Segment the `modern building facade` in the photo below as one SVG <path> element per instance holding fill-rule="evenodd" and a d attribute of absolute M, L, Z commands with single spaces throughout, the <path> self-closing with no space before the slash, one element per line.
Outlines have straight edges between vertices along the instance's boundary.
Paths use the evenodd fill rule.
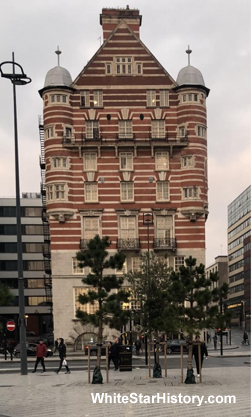
<path fill-rule="evenodd" d="M 221 287 L 223 283 L 227 283 L 228 285 L 228 256 L 218 255 L 220 256 L 215 257 L 215 262 L 206 268 L 206 273 L 207 277 L 209 277 L 211 272 L 212 273 L 217 273 L 219 277 L 219 279 L 216 283 L 216 287 Z"/>
<path fill-rule="evenodd" d="M 47 276 L 44 271 L 44 261 L 43 250 L 44 236 L 42 224 L 42 203 L 40 194 L 32 193 L 23 193 L 21 200 L 21 220 L 22 242 L 23 269 L 26 324 L 27 330 L 33 332 L 38 335 L 52 330 L 51 300 L 46 294 L 45 285 L 47 281 Z M 6 320 L 13 319 L 16 324 L 16 330 L 12 335 L 17 341 L 19 338 L 18 323 L 19 311 L 18 286 L 17 245 L 16 206 L 16 198 L 0 198 L 0 282 L 9 287 L 14 297 L 14 301 L 12 306 L 0 306 L 0 321 L 4 325 Z"/>
<path fill-rule="evenodd" d="M 41 166 L 45 171 L 46 210 L 51 236 L 51 262 L 55 335 L 63 337 L 68 341 L 73 340 L 82 332 L 89 332 L 79 326 L 75 318 L 76 308 L 81 307 L 90 313 L 95 306 L 81 306 L 78 302 L 78 295 L 86 291 L 80 279 L 87 271 L 79 269 L 75 252 L 86 249 L 87 242 L 97 234 L 101 236 L 108 235 L 112 241 L 111 252 L 123 251 L 127 257 L 124 272 L 139 268 L 140 254 L 146 251 L 149 246 L 159 256 L 166 256 L 170 266 L 177 269 L 190 254 L 200 262 L 205 263 L 205 222 L 208 214 L 207 147 L 207 126 L 206 101 L 209 91 L 204 82 L 201 72 L 190 64 L 191 51 L 188 47 L 188 65 L 180 70 L 176 82 L 140 39 L 139 33 L 142 19 L 138 9 L 125 9 L 103 9 L 99 19 L 103 29 L 103 44 L 73 82 L 68 70 L 58 65 L 47 73 L 44 86 L 39 92 L 43 100 L 43 121 L 40 125 L 42 155 Z M 148 228 L 142 219 L 145 214 L 152 215 L 148 241 Z"/>
<path fill-rule="evenodd" d="M 232 309 L 233 316 L 231 322 L 231 324 L 245 328 L 245 312 L 247 307 L 247 315 L 249 315 L 248 310 L 250 311 L 250 302 L 251 296 L 248 289 L 250 285 L 250 273 L 251 271 L 250 262 L 251 210 L 251 186 L 250 186 L 240 194 L 228 207 L 228 257 L 229 279 L 229 287 L 228 308 Z M 245 299 L 245 284 L 246 286 L 246 302 Z"/>

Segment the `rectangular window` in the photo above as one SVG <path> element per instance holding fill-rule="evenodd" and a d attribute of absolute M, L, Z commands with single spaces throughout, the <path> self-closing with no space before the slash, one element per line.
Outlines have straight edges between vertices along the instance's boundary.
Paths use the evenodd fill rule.
<path fill-rule="evenodd" d="M 41 243 L 23 243 L 23 252 L 26 253 L 42 253 L 43 251 L 43 244 Z"/>
<path fill-rule="evenodd" d="M 128 57 L 117 57 L 115 58 L 116 64 L 116 73 L 119 74 L 125 75 L 128 74 L 132 74 L 132 58 Z"/>
<path fill-rule="evenodd" d="M 181 138 L 185 137 L 185 132 L 186 134 L 185 128 L 186 127 L 182 126 L 180 127 L 179 128 L 179 138 Z"/>
<path fill-rule="evenodd" d="M 65 130 L 65 134 L 66 138 L 71 138 L 72 136 L 72 129 L 70 127 L 66 127 Z"/>
<path fill-rule="evenodd" d="M 66 95 L 62 95 L 62 102 L 65 103 L 66 103 Z"/>
<path fill-rule="evenodd" d="M 188 94 L 188 101 L 192 101 L 192 94 Z"/>
<path fill-rule="evenodd" d="M 93 239 L 96 235 L 99 235 L 99 217 L 84 217 L 84 238 L 85 240 L 89 240 Z"/>
<path fill-rule="evenodd" d="M 85 185 L 85 201 L 88 202 L 97 202 L 98 200 L 98 186 L 97 182 L 86 182 Z"/>
<path fill-rule="evenodd" d="M 101 90 L 94 90 L 94 107 L 102 107 L 103 105 L 103 91 Z"/>
<path fill-rule="evenodd" d="M 160 107 L 168 107 L 169 105 L 169 90 L 160 90 Z"/>
<path fill-rule="evenodd" d="M 111 64 L 109 63 L 107 64 L 106 65 L 106 74 L 109 75 L 111 74 Z"/>
<path fill-rule="evenodd" d="M 154 90 L 147 90 L 147 107 L 156 107 L 156 91 Z"/>
<path fill-rule="evenodd" d="M 97 121 L 86 121 L 86 138 L 89 139 L 99 139 L 99 122 Z"/>
<path fill-rule="evenodd" d="M 16 217 L 16 207 L 12 207 L 11 205 L 10 207 L 4 206 L 6 207 L 1 206 L 0 209 L 0 217 Z"/>
<path fill-rule="evenodd" d="M 132 201 L 134 200 L 133 189 L 133 182 L 121 182 L 121 200 L 124 201 Z"/>
<path fill-rule="evenodd" d="M 168 181 L 163 181 L 161 182 L 157 182 L 157 201 L 168 201 L 169 199 L 169 185 Z"/>
<path fill-rule="evenodd" d="M 24 234 L 27 235 L 43 235 L 43 226 L 41 225 L 23 225 L 24 227 Z"/>
<path fill-rule="evenodd" d="M 120 170 L 125 170 L 132 171 L 133 169 L 133 153 L 131 152 L 124 152 L 120 153 Z"/>
<path fill-rule="evenodd" d="M 186 95 L 185 93 L 182 97 L 184 103 L 185 101 L 186 103 Z"/>
<path fill-rule="evenodd" d="M 121 216 L 120 219 L 120 235 L 121 239 L 132 239 L 136 238 L 136 217 L 134 216 Z"/>
<path fill-rule="evenodd" d="M 56 97 L 56 101 L 59 102 L 60 102 L 60 95 L 57 95 Z"/>
<path fill-rule="evenodd" d="M 193 165 L 193 157 L 192 155 L 182 156 L 181 159 L 181 168 L 185 168 L 192 167 Z"/>
<path fill-rule="evenodd" d="M 64 200 L 67 198 L 66 191 L 66 184 L 51 184 L 47 186 L 46 191 L 47 192 L 46 197 L 48 201 L 53 200 Z"/>
<path fill-rule="evenodd" d="M 198 196 L 199 192 L 198 187 L 194 186 L 196 187 L 187 187 L 183 188 L 183 199 L 194 199 L 198 198 Z"/>
<path fill-rule="evenodd" d="M 45 128 L 45 138 L 48 139 L 54 137 L 54 128 L 52 126 L 48 126 L 50 127 Z"/>
<path fill-rule="evenodd" d="M 51 99 L 51 103 L 54 103 L 55 101 L 55 95 L 51 95 L 50 97 Z"/>
<path fill-rule="evenodd" d="M 172 216 L 157 216 L 156 221 L 157 230 L 156 231 L 156 235 L 158 239 L 167 239 L 172 237 Z"/>
<path fill-rule="evenodd" d="M 44 262 L 42 261 L 23 261 L 23 265 L 24 271 L 44 271 Z"/>
<path fill-rule="evenodd" d="M 136 63 L 136 73 L 138 74 L 142 74 L 142 63 Z"/>
<path fill-rule="evenodd" d="M 176 272 L 179 272 L 179 268 L 180 266 L 184 266 L 184 262 L 185 258 L 184 256 L 175 256 L 174 264 L 174 268 Z"/>
<path fill-rule="evenodd" d="M 205 138 L 206 138 L 206 127 L 199 125 L 197 128 L 197 135 L 202 137 Z"/>
<path fill-rule="evenodd" d="M 165 124 L 164 120 L 154 120 L 156 121 L 152 121 L 152 138 L 165 138 Z"/>
<path fill-rule="evenodd" d="M 62 168 L 67 168 L 67 158 L 65 157 L 53 157 L 52 160 L 52 164 L 51 168 L 53 169 Z"/>
<path fill-rule="evenodd" d="M 8 243 L 0 242 L 0 253 L 17 253 L 17 243 Z"/>
<path fill-rule="evenodd" d="M 72 273 L 75 274 L 79 274 L 84 275 L 85 271 L 85 268 L 83 268 L 79 267 L 79 260 L 78 262 L 77 258 L 72 258 Z"/>
<path fill-rule="evenodd" d="M 133 257 L 132 260 L 132 271 L 135 272 L 139 271 L 141 270 L 142 262 L 142 258 L 140 257 Z"/>
<path fill-rule="evenodd" d="M 197 103 L 198 99 L 198 95 L 196 94 L 194 94 L 194 101 L 196 101 Z"/>
<path fill-rule="evenodd" d="M 155 166 L 156 170 L 162 171 L 164 170 L 168 170 L 169 166 L 169 156 L 168 152 L 156 152 L 155 155 Z"/>
<path fill-rule="evenodd" d="M 85 153 L 84 156 L 84 170 L 87 171 L 96 171 L 97 169 L 97 154 L 95 153 Z"/>
<path fill-rule="evenodd" d="M 88 294 L 88 291 L 96 291 L 96 289 L 94 288 L 89 288 L 77 287 L 79 288 L 74 288 L 75 309 L 75 314 L 78 309 L 89 314 L 93 314 L 98 310 L 99 306 L 98 301 L 95 301 L 94 304 L 89 304 L 91 303 L 85 304 L 83 304 L 79 303 L 79 295 Z"/>
<path fill-rule="evenodd" d="M 132 121 L 130 120 L 122 120 L 120 121 L 119 122 L 119 138 L 123 139 L 126 138 L 133 138 L 132 127 Z"/>
<path fill-rule="evenodd" d="M 82 90 L 84 91 L 80 91 L 80 106 L 83 107 L 90 107 L 90 91 L 86 90 Z"/>
<path fill-rule="evenodd" d="M 38 207 L 21 207 L 21 216 L 24 217 L 41 217 L 42 213 L 42 208 Z"/>

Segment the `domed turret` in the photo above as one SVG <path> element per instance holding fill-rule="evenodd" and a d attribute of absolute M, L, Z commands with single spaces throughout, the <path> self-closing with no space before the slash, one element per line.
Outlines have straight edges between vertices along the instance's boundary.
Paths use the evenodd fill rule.
<path fill-rule="evenodd" d="M 178 75 L 177 80 L 178 85 L 183 85 L 187 84 L 192 85 L 198 85 L 205 86 L 204 80 L 202 75 L 200 71 L 196 68 L 190 65 L 188 65 L 180 70 Z"/>
<path fill-rule="evenodd" d="M 70 87 L 72 83 L 72 79 L 70 74 L 69 71 L 64 68 L 60 66 L 57 66 L 48 71 L 48 72 L 45 79 L 44 88 L 46 87 L 55 86 L 65 86 Z"/>
<path fill-rule="evenodd" d="M 188 55 L 188 65 L 180 70 L 178 74 L 177 79 L 176 81 L 178 85 L 175 89 L 177 90 L 181 88 L 182 87 L 199 87 L 203 88 L 206 92 L 207 96 L 208 95 L 210 90 L 206 87 L 202 73 L 196 68 L 190 65 L 190 55 L 192 51 L 188 45 L 188 49 L 187 48 L 186 52 Z"/>

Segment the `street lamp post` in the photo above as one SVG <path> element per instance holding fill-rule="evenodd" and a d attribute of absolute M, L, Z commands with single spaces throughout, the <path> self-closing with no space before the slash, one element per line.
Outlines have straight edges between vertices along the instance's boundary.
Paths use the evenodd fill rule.
<path fill-rule="evenodd" d="M 25 85 L 31 82 L 31 78 L 27 77 L 20 65 L 14 61 L 14 53 L 12 53 L 12 61 L 5 61 L 0 64 L 0 69 L 1 77 L 9 79 L 13 85 L 13 94 L 14 116 L 14 134 L 15 156 L 15 169 L 16 191 L 16 207 L 17 229 L 17 245 L 18 267 L 18 279 L 19 301 L 19 320 L 21 356 L 21 375 L 27 375 L 27 361 L 26 338 L 25 313 L 24 292 L 23 270 L 22 247 L 21 217 L 20 202 L 19 168 L 18 147 L 17 111 L 16 98 L 16 85 Z M 2 68 L 5 64 L 12 64 L 12 72 L 10 73 L 4 72 Z M 16 74 L 16 67 L 18 71 Z"/>
<path fill-rule="evenodd" d="M 143 225 L 146 225 L 147 227 L 147 267 L 148 283 L 149 285 L 149 270 L 150 266 L 149 249 L 149 228 L 152 224 L 153 226 L 153 214 L 151 213 L 143 213 Z M 147 334 L 145 331 L 145 362 L 147 366 L 148 364 L 147 343 Z"/>

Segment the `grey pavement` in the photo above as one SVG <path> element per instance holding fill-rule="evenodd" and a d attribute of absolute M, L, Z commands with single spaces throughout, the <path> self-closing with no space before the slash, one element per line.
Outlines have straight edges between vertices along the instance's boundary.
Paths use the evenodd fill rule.
<path fill-rule="evenodd" d="M 186 385 L 181 382 L 180 370 L 169 370 L 167 378 L 148 379 L 148 369 L 135 369 L 131 372 L 119 372 L 109 371 L 110 383 L 105 383 L 107 374 L 103 373 L 104 385 L 94 385 L 86 383 L 88 376 L 87 371 L 72 372 L 69 376 L 62 371 L 59 375 L 52 372 L 42 374 L 38 373 L 25 376 L 18 374 L 10 374 L 0 375 L 0 416 L 15 417 L 62 417 L 66 416 L 83 417 L 96 417 L 109 416 L 113 413 L 122 416 L 152 417 L 157 416 L 183 416 L 190 417 L 203 415 L 207 417 L 228 415 L 230 417 L 238 416 L 247 417 L 251 415 L 250 404 L 250 366 L 243 367 L 203 369 L 202 384 L 197 378 L 197 385 Z M 138 403 L 92 403 L 91 393 L 96 394 L 106 393 L 114 398 L 114 393 L 128 396 L 132 393 L 141 394 L 145 396 L 151 396 L 159 394 L 169 396 L 175 395 L 190 396 L 196 395 L 205 396 L 202 404 L 166 403 L 161 402 L 152 404 Z M 221 400 L 220 396 L 227 396 L 232 395 L 236 396 L 236 404 L 219 403 L 209 404 L 206 398 L 211 395 Z"/>

